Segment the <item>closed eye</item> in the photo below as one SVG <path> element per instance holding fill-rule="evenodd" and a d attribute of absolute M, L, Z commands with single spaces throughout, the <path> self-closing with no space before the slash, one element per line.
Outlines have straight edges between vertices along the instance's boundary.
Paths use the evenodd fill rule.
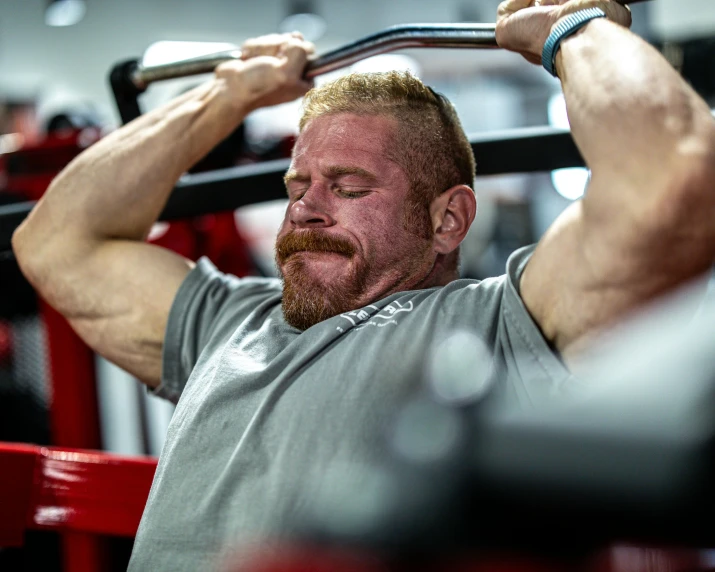
<path fill-rule="evenodd" d="M 304 196 L 308 189 L 307 188 L 303 189 L 288 189 L 287 192 L 290 201 L 293 203 L 298 201 Z"/>
<path fill-rule="evenodd" d="M 335 189 L 339 195 L 346 198 L 354 199 L 363 197 L 371 193 L 371 190 L 354 191 L 349 190 L 342 188 Z"/>

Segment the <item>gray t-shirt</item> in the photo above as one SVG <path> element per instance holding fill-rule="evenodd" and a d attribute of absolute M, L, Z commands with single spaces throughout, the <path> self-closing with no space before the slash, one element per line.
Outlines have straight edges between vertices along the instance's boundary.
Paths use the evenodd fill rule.
<path fill-rule="evenodd" d="M 514 252 L 508 263 L 506 276 L 479 281 L 458 280 L 442 288 L 397 293 L 359 310 L 333 317 L 302 332 L 285 323 L 281 309 L 281 283 L 276 279 L 238 278 L 220 273 L 206 259 L 200 261 L 181 286 L 172 307 L 165 337 L 162 383 L 157 394 L 178 402 L 135 543 L 130 570 L 155 572 L 213 570 L 225 550 L 279 536 L 307 501 L 307 483 L 313 491 L 331 465 L 371 463 L 383 450 L 386 432 L 398 404 L 423 385 L 435 354 L 433 349 L 453 332 L 466 331 L 481 338 L 484 371 L 495 371 L 503 397 L 527 406 L 561 391 L 573 378 L 550 349 L 519 298 L 518 280 L 534 247 Z"/>

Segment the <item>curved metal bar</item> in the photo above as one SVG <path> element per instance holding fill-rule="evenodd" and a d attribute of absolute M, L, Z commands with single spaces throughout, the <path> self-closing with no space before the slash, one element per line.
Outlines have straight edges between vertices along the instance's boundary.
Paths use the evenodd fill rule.
<path fill-rule="evenodd" d="M 152 82 L 212 72 L 218 65 L 227 61 L 241 59 L 241 50 L 235 49 L 216 53 L 171 63 L 154 66 L 138 66 L 131 75 L 131 81 L 137 88 L 143 90 Z"/>
<path fill-rule="evenodd" d="M 345 67 L 368 57 L 404 48 L 454 48 L 491 49 L 498 48 L 495 33 L 496 24 L 413 24 L 396 26 L 363 38 L 345 46 L 329 52 L 310 61 L 306 67 L 305 76 L 309 79 L 328 72 Z M 242 58 L 240 50 L 235 49 L 163 65 L 143 67 L 139 66 L 132 74 L 131 81 L 139 89 L 145 89 L 151 82 L 211 72 L 221 63 Z"/>
<path fill-rule="evenodd" d="M 408 25 L 394 26 L 327 53 L 308 63 L 305 75 L 308 79 L 351 65 L 356 62 L 375 55 L 406 48 L 453 48 L 494 49 L 498 48 L 496 41 L 495 24 L 414 24 Z"/>

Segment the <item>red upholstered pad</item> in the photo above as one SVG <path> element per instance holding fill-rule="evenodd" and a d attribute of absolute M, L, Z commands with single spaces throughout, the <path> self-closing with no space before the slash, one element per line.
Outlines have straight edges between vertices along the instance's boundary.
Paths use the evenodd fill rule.
<path fill-rule="evenodd" d="M 24 529 L 45 529 L 128 536 L 135 536 L 156 468 L 157 459 L 140 457 L 127 457 L 91 451 L 52 449 L 0 443 L 0 515 L 0 546 L 20 545 Z"/>
<path fill-rule="evenodd" d="M 18 444 L 0 443 L 0 546 L 18 546 L 22 545 L 27 518 L 31 510 L 31 505 L 35 468 L 39 456 L 37 447 Z"/>
<path fill-rule="evenodd" d="M 41 457 L 41 487 L 36 485 L 31 520 L 28 524 L 31 528 L 45 528 L 127 536 L 135 536 L 156 468 L 157 460 L 149 458 L 133 458 L 94 452 L 43 449 Z"/>

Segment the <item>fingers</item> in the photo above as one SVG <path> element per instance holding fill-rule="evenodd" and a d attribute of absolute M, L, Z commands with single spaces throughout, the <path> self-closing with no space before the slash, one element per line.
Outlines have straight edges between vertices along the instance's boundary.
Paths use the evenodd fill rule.
<path fill-rule="evenodd" d="M 301 77 L 305 69 L 308 60 L 315 52 L 315 46 L 311 43 L 304 40 L 300 37 L 293 37 L 282 46 L 278 53 L 278 57 L 284 58 L 286 71 L 291 74 Z"/>
<path fill-rule="evenodd" d="M 500 3 L 498 9 L 498 18 L 507 16 L 534 4 L 532 0 L 507 0 Z"/>
<path fill-rule="evenodd" d="M 313 82 L 303 80 L 303 76 L 308 60 L 315 52 L 315 46 L 310 42 L 305 41 L 303 36 L 299 31 L 285 34 L 271 34 L 247 40 L 241 47 L 241 59 L 254 65 L 265 64 L 279 72 L 282 77 L 279 81 L 295 97 L 299 97 L 313 87 Z"/>
<path fill-rule="evenodd" d="M 217 77 L 221 78 L 237 96 L 245 98 L 244 107 L 251 110 L 287 102 L 302 96 L 313 87 L 312 81 L 305 81 L 303 76 L 308 60 L 315 51 L 314 45 L 304 40 L 302 34 L 296 32 L 288 34 L 272 34 L 247 40 L 241 47 L 241 59 L 218 66 L 216 70 Z"/>
<path fill-rule="evenodd" d="M 544 44 L 554 25 L 565 16 L 584 9 L 596 7 L 602 9 L 610 20 L 626 27 L 631 26 L 631 15 L 629 9 L 614 0 L 507 0 L 499 5 L 496 33 L 497 43 L 505 49 L 519 53 L 532 63 L 539 64 Z"/>
<path fill-rule="evenodd" d="M 270 34 L 247 40 L 241 47 L 242 60 L 245 60 L 260 56 L 280 57 L 286 54 L 287 48 L 294 48 L 301 49 L 308 55 L 314 53 L 315 49 L 313 44 L 304 40 L 303 35 L 299 32 L 293 32 L 289 34 Z"/>

